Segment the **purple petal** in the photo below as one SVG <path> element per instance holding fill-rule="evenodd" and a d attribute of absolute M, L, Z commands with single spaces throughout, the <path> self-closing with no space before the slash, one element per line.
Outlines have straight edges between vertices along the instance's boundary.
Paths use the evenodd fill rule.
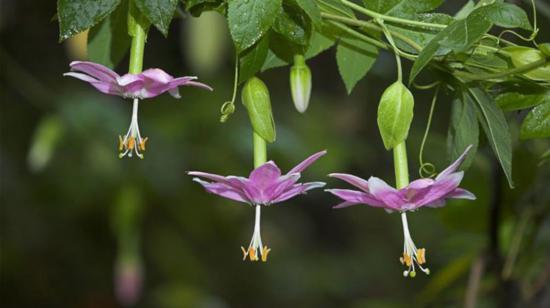
<path fill-rule="evenodd" d="M 454 162 L 450 165 L 437 176 L 436 179 L 437 180 L 441 178 L 454 172 L 460 165 L 464 160 L 465 159 L 467 154 L 473 146 L 474 145 L 469 145 L 456 161 Z"/>
<path fill-rule="evenodd" d="M 108 82 L 115 82 L 120 77 L 117 73 L 107 67 L 96 63 L 84 61 L 74 61 L 70 63 L 71 71 L 79 71 L 89 75 L 101 81 Z"/>
<path fill-rule="evenodd" d="M 329 192 L 338 197 L 346 201 L 351 202 L 364 204 L 375 207 L 385 207 L 385 205 L 382 201 L 377 199 L 369 193 L 361 191 L 352 190 L 346 189 L 328 189 L 324 191 Z"/>
<path fill-rule="evenodd" d="M 338 173 L 332 173 L 327 176 L 332 177 L 340 179 L 364 191 L 368 192 L 368 181 L 358 177 L 350 174 Z"/>
<path fill-rule="evenodd" d="M 395 209 L 400 209 L 406 202 L 399 191 L 394 188 L 390 186 L 384 181 L 380 179 L 375 177 L 371 177 L 368 181 L 369 192 L 377 199 L 383 202 L 388 208 Z"/>
<path fill-rule="evenodd" d="M 167 84 L 171 82 L 174 78 L 161 69 L 156 68 L 152 68 L 146 70 L 139 74 L 142 76 L 149 82 L 153 84 Z"/>
<path fill-rule="evenodd" d="M 211 183 L 203 181 L 198 178 L 194 178 L 193 181 L 201 184 L 208 192 L 233 200 L 241 202 L 247 202 L 245 203 L 251 202 L 243 195 L 242 191 L 237 190 L 227 185 L 220 183 Z"/>
<path fill-rule="evenodd" d="M 263 193 L 268 199 L 273 200 L 279 197 L 283 193 L 287 190 L 291 188 L 300 178 L 300 174 L 294 173 L 296 174 L 291 174 L 282 176 L 277 179 L 277 181 L 264 190 Z"/>
<path fill-rule="evenodd" d="M 307 182 L 309 183 L 297 184 L 292 187 L 292 188 L 287 190 L 279 196 L 270 202 L 273 204 L 285 201 L 294 197 L 297 195 L 302 194 L 312 189 L 319 188 L 320 188 L 326 185 L 326 183 L 322 182 Z"/>
<path fill-rule="evenodd" d="M 189 82 L 188 82 L 184 85 L 191 86 L 192 86 L 206 89 L 212 91 L 214 89 L 206 84 L 199 82 L 195 81 L 191 81 Z"/>
<path fill-rule="evenodd" d="M 121 95 L 121 91 L 119 87 L 115 84 L 108 82 L 101 81 L 87 75 L 80 73 L 71 72 L 67 73 L 64 73 L 63 76 L 68 76 L 76 78 L 81 80 L 87 82 L 99 91 L 106 94 L 113 95 Z"/>
<path fill-rule="evenodd" d="M 455 190 L 445 196 L 447 197 L 445 198 L 461 199 L 476 200 L 476 196 L 474 194 L 467 190 L 460 188 L 456 188 Z"/>
<path fill-rule="evenodd" d="M 281 175 L 281 171 L 273 161 L 270 161 L 256 168 L 250 173 L 249 178 L 253 185 L 259 189 L 259 190 L 263 190 L 267 188 L 276 182 Z"/>
<path fill-rule="evenodd" d="M 447 195 L 455 190 L 458 186 L 463 178 L 464 172 L 456 172 L 446 176 L 445 177 L 435 181 L 434 183 L 426 193 L 419 194 L 410 200 L 411 202 L 415 204 L 417 208 L 429 204 L 436 202 L 440 199 L 445 199 Z"/>
<path fill-rule="evenodd" d="M 350 201 L 345 201 L 343 202 L 338 204 L 332 207 L 335 209 L 339 209 L 348 207 L 361 204 L 362 203 L 348 202 Z"/>
<path fill-rule="evenodd" d="M 296 173 L 300 173 L 322 156 L 326 154 L 328 152 L 325 150 L 318 152 L 310 156 L 300 163 L 290 170 L 287 174 Z"/>

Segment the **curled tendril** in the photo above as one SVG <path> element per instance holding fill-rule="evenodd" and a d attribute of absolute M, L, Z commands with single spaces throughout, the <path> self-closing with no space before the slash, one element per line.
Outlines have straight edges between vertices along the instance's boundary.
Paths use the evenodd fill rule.
<path fill-rule="evenodd" d="M 236 53 L 235 60 L 235 67 L 234 82 L 233 93 L 231 101 L 227 101 L 223 103 L 220 109 L 221 114 L 220 119 L 220 123 L 224 123 L 228 120 L 232 113 L 234 113 L 235 109 L 235 105 L 234 103 L 236 98 L 238 85 L 239 73 L 239 58 L 238 53 Z"/>
<path fill-rule="evenodd" d="M 231 115 L 235 110 L 235 106 L 234 101 L 227 101 L 221 106 L 220 111 L 221 112 L 220 121 L 221 123 L 225 123 Z"/>
<path fill-rule="evenodd" d="M 429 113 L 428 120 L 424 134 L 422 140 L 419 153 L 419 161 L 420 165 L 419 170 L 419 174 L 421 178 L 432 177 L 436 175 L 436 169 L 434 165 L 423 161 L 423 154 L 424 148 L 427 138 L 431 124 L 436 102 L 439 92 L 440 87 L 438 84 L 435 89 L 433 98 L 431 104 Z"/>
<path fill-rule="evenodd" d="M 428 90 L 433 88 L 439 86 L 441 82 L 440 81 L 437 81 L 424 85 L 419 84 L 415 82 L 413 82 L 413 86 L 418 89 L 421 90 Z"/>

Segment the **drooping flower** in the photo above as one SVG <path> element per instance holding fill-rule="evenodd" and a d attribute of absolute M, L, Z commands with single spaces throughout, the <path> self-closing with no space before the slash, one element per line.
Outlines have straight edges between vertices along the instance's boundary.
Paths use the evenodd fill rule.
<path fill-rule="evenodd" d="M 325 182 L 317 182 L 297 183 L 301 176 L 301 172 L 326 153 L 326 151 L 322 151 L 312 155 L 296 166 L 286 174 L 282 175 L 280 170 L 276 164 L 272 161 L 267 162 L 256 168 L 251 172 L 248 178 L 236 176 L 224 176 L 196 171 L 187 172 L 188 174 L 196 177 L 192 179 L 199 183 L 209 192 L 233 200 L 246 203 L 256 208 L 255 224 L 252 239 L 247 249 L 241 247 L 243 254 L 243 261 L 248 257 L 251 261 L 257 261 L 260 259 L 265 262 L 271 249 L 263 245 L 260 233 L 260 218 L 261 206 L 268 206 L 288 200 L 300 194 L 303 194 L 312 189 L 323 187 Z"/>
<path fill-rule="evenodd" d="M 414 211 L 422 207 L 443 207 L 447 199 L 464 199 L 475 200 L 475 196 L 471 192 L 458 187 L 464 175 L 464 171 L 456 171 L 465 158 L 472 146 L 468 146 L 462 155 L 454 162 L 444 170 L 434 179 L 427 178 L 419 179 L 400 189 L 395 189 L 379 178 L 371 177 L 367 180 L 349 174 L 335 173 L 328 175 L 342 180 L 360 189 L 361 190 L 337 189 L 326 189 L 331 193 L 342 199 L 343 202 L 333 208 L 343 208 L 359 204 L 363 204 L 384 209 L 389 212 L 397 211 L 401 212 L 404 232 L 404 248 L 403 255 L 399 260 L 408 268 L 404 272 L 404 276 L 415 277 L 415 263 L 424 273 L 429 274 L 429 269 L 422 266 L 426 261 L 424 248 L 418 249 L 415 245 L 409 231 L 406 215 L 406 211 Z"/>
<path fill-rule="evenodd" d="M 62 75 L 73 77 L 89 83 L 99 91 L 106 94 L 119 96 L 133 99 L 133 109 L 131 123 L 127 133 L 123 136 L 119 136 L 119 145 L 120 157 L 129 156 L 131 158 L 134 152 L 138 157 L 143 158 L 143 154 L 148 137 L 141 137 L 138 124 L 138 105 L 140 99 L 151 98 L 167 92 L 175 98 L 180 98 L 178 86 L 193 86 L 211 90 L 213 89 L 205 84 L 195 81 L 197 77 L 191 76 L 187 76 L 175 78 L 160 69 L 156 68 L 148 69 L 138 74 L 126 74 L 121 76 L 107 67 L 96 63 L 83 61 L 74 61 L 70 63 L 71 71 Z"/>

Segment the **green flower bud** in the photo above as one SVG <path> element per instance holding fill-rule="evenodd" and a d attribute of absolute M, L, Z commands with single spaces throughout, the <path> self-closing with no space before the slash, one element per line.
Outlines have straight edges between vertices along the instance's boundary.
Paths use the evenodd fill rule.
<path fill-rule="evenodd" d="M 543 43 L 538 45 L 538 49 L 544 54 L 549 57 L 550 57 L 550 43 Z"/>
<path fill-rule="evenodd" d="M 378 108 L 377 121 L 380 133 L 382 137 L 385 148 L 389 150 L 406 140 L 413 117 L 414 97 L 404 84 L 398 81 L 396 81 L 385 90 L 380 100 Z"/>
<path fill-rule="evenodd" d="M 530 63 L 538 61 L 546 57 L 546 55 L 540 50 L 535 49 L 527 47 L 519 46 L 515 46 L 511 47 L 503 48 L 510 56 L 512 62 L 515 67 L 519 67 L 527 65 Z M 524 76 L 533 80 L 550 81 L 550 62 L 547 62 L 546 64 L 534 69 L 527 72 L 523 73 Z"/>
<path fill-rule="evenodd" d="M 269 92 L 267 87 L 258 77 L 251 77 L 245 84 L 242 91 L 242 102 L 248 112 L 251 123 L 254 131 L 266 141 L 271 143 L 275 141 L 276 137 L 275 124 L 273 119 Z"/>
<path fill-rule="evenodd" d="M 295 106 L 297 110 L 301 113 L 305 112 L 309 104 L 312 83 L 310 70 L 306 63 L 303 55 L 294 55 L 294 64 L 291 68 L 290 75 L 290 82 L 292 98 Z"/>

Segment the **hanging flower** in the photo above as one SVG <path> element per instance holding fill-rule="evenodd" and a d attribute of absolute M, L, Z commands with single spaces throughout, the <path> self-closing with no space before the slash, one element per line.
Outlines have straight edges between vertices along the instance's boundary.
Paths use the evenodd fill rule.
<path fill-rule="evenodd" d="M 267 162 L 253 170 L 250 174 L 248 178 L 235 176 L 225 176 L 195 171 L 188 172 L 189 175 L 196 176 L 193 180 L 199 183 L 209 192 L 233 200 L 246 203 L 256 208 L 256 217 L 253 235 L 248 248 L 241 247 L 244 261 L 248 256 L 251 261 L 257 261 L 260 259 L 265 262 L 271 249 L 263 245 L 260 234 L 260 218 L 261 206 L 267 206 L 288 200 L 300 194 L 303 194 L 312 189 L 323 187 L 326 183 L 320 182 L 297 183 L 301 175 L 301 172 L 326 153 L 326 151 L 322 151 L 312 155 L 296 166 L 283 176 L 280 170 L 276 164 L 272 161 Z M 210 180 L 210 182 L 203 180 L 199 178 Z"/>
<path fill-rule="evenodd" d="M 333 208 L 343 208 L 360 204 L 364 204 L 374 207 L 382 208 L 389 212 L 397 211 L 401 212 L 404 232 L 404 249 L 400 262 L 409 268 L 403 272 L 404 276 L 416 276 L 415 263 L 424 273 L 429 274 L 429 269 L 421 266 L 426 263 L 425 249 L 416 247 L 410 234 L 406 216 L 406 211 L 414 211 L 422 207 L 441 207 L 445 205 L 446 199 L 464 199 L 475 200 L 475 196 L 470 192 L 458 187 L 464 175 L 464 171 L 456 171 L 465 158 L 472 146 L 469 146 L 461 156 L 434 179 L 426 178 L 415 180 L 405 187 L 400 189 L 395 189 L 379 178 L 372 177 L 367 180 L 349 174 L 337 173 L 328 175 L 340 179 L 360 189 L 360 191 L 344 189 L 328 189 L 326 190 L 345 201 L 339 204 Z"/>
<path fill-rule="evenodd" d="M 198 77 L 190 76 L 175 78 L 158 68 L 148 69 L 138 74 L 126 74 L 121 76 L 112 70 L 102 65 L 93 62 L 77 61 L 70 62 L 71 71 L 62 75 L 74 77 L 89 83 L 99 91 L 106 94 L 119 96 L 133 99 L 133 109 L 131 123 L 127 133 L 123 136 L 119 136 L 119 146 L 120 158 L 125 156 L 132 157 L 133 153 L 142 159 L 148 137 L 141 137 L 138 124 L 138 105 L 140 99 L 151 98 L 167 92 L 175 98 L 180 98 L 178 86 L 191 86 L 200 87 L 205 89 L 212 90 L 208 85 L 195 81 Z"/>

